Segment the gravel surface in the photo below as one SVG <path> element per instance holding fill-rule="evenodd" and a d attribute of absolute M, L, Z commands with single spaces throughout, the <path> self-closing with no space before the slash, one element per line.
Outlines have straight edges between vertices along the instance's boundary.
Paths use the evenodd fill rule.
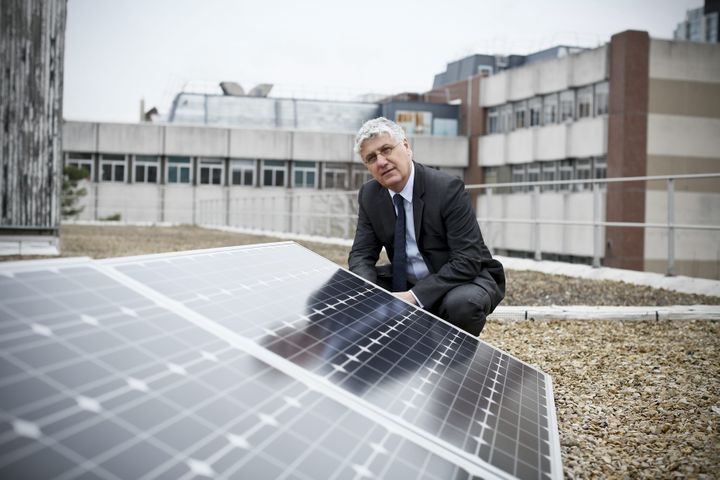
<path fill-rule="evenodd" d="M 489 322 L 481 335 L 482 339 L 545 371 L 552 376 L 559 428 L 565 478 L 719 478 L 720 468 L 720 322 L 698 320 L 648 322 L 616 321 L 549 321 Z M 508 287 L 504 305 L 658 305 L 720 304 L 720 298 L 686 294 L 617 282 L 582 279 L 524 271 L 507 271 Z M 61 228 L 62 255 L 99 258 L 278 241 L 274 238 L 214 231 L 191 227 L 161 227 L 71 226 Z M 298 242 L 345 267 L 348 248 L 307 242 Z"/>

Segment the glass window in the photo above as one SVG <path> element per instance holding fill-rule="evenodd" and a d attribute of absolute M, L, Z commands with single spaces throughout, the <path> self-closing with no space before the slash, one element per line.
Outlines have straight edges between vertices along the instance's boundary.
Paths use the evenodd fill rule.
<path fill-rule="evenodd" d="M 133 182 L 138 183 L 158 183 L 158 178 L 159 160 L 157 156 L 136 155 L 134 162 L 134 175 Z"/>
<path fill-rule="evenodd" d="M 527 182 L 536 182 L 540 180 L 540 163 L 535 162 L 527 165 Z M 529 186 L 530 190 L 534 189 L 534 186 Z"/>
<path fill-rule="evenodd" d="M 432 134 L 432 113 L 425 111 L 404 111 L 398 110 L 395 114 L 395 122 L 401 125 L 408 135 L 428 135 Z"/>
<path fill-rule="evenodd" d="M 499 112 L 497 107 L 492 107 L 487 109 L 487 133 L 489 134 L 496 133 L 500 133 L 499 118 Z"/>
<path fill-rule="evenodd" d="M 589 86 L 578 89 L 577 94 L 577 112 L 576 117 L 578 119 L 591 117 L 593 114 L 593 86 Z"/>
<path fill-rule="evenodd" d="M 577 159 L 575 163 L 575 178 L 578 180 L 587 180 L 592 178 L 591 163 L 591 159 L 587 158 L 588 159 Z M 576 184 L 576 191 L 588 190 L 592 188 L 592 186 L 589 182 L 584 184 Z"/>
<path fill-rule="evenodd" d="M 71 166 L 81 169 L 85 170 L 87 174 L 86 180 L 92 181 L 93 177 L 93 167 L 94 163 L 92 154 L 88 153 L 78 153 L 72 152 L 67 154 L 66 160 L 65 164 Z"/>
<path fill-rule="evenodd" d="M 608 113 L 608 89 L 609 87 L 608 82 L 603 82 L 595 85 L 595 116 L 604 115 Z"/>
<path fill-rule="evenodd" d="M 486 167 L 483 169 L 484 175 L 484 183 L 488 184 L 493 183 L 498 183 L 498 175 L 499 167 Z"/>
<path fill-rule="evenodd" d="M 529 118 L 529 126 L 539 126 L 541 123 L 541 118 L 542 100 L 539 96 L 528 100 Z"/>
<path fill-rule="evenodd" d="M 507 104 L 507 105 L 500 107 L 499 111 L 500 119 L 500 128 L 499 132 L 506 133 L 510 132 L 512 130 L 513 114 L 513 108 L 511 104 Z"/>
<path fill-rule="evenodd" d="M 231 177 L 231 185 L 254 186 L 255 184 L 255 161 L 250 159 L 233 159 L 230 161 Z"/>
<path fill-rule="evenodd" d="M 202 185 L 223 185 L 224 163 L 223 159 L 212 159 L 204 158 L 199 160 L 199 183 Z"/>
<path fill-rule="evenodd" d="M 558 122 L 558 94 L 551 94 L 543 97 L 543 125 L 549 125 L 554 124 Z"/>
<path fill-rule="evenodd" d="M 512 175 L 511 179 L 512 183 L 518 183 L 527 181 L 526 170 L 526 165 L 522 164 L 523 165 L 513 165 L 512 170 Z M 512 186 L 512 192 L 515 193 L 528 191 L 526 186 Z"/>
<path fill-rule="evenodd" d="M 109 154 L 104 154 L 100 156 L 100 165 L 101 181 L 112 182 L 125 182 L 126 159 L 125 155 Z"/>
<path fill-rule="evenodd" d="M 557 166 L 555 162 L 543 162 L 541 167 L 541 171 L 542 181 L 555 181 L 557 173 Z M 557 191 L 557 185 L 541 185 L 541 191 Z"/>
<path fill-rule="evenodd" d="M 561 160 L 558 167 L 559 180 L 573 180 L 574 166 L 572 160 Z M 562 184 L 558 186 L 560 191 L 566 191 L 570 190 L 570 184 Z"/>
<path fill-rule="evenodd" d="M 316 184 L 317 165 L 315 162 L 303 161 L 295 161 L 292 166 L 293 170 L 293 187 L 298 188 L 315 188 Z"/>
<path fill-rule="evenodd" d="M 285 180 L 286 162 L 281 160 L 264 160 L 262 168 L 263 176 L 263 186 L 273 186 L 280 187 L 285 186 Z"/>
<path fill-rule="evenodd" d="M 527 101 L 522 101 L 520 102 L 516 102 L 513 104 L 514 122 L 514 129 L 523 128 L 528 126 L 527 115 Z"/>
<path fill-rule="evenodd" d="M 593 168 L 594 174 L 593 178 L 600 179 L 607 178 L 607 161 L 606 157 L 595 157 L 593 161 Z M 600 183 L 597 185 L 601 188 L 606 188 L 607 184 L 605 183 Z"/>
<path fill-rule="evenodd" d="M 351 188 L 355 190 L 359 189 L 363 184 L 372 179 L 372 175 L 370 173 L 364 165 L 352 165 L 352 181 Z"/>
<path fill-rule="evenodd" d="M 166 174 L 167 183 L 180 183 L 189 184 L 191 181 L 191 157 L 186 157 L 170 156 L 167 160 L 167 176 Z"/>
<path fill-rule="evenodd" d="M 328 163 L 323 165 L 323 188 L 328 189 L 347 189 L 347 175 L 348 169 L 345 164 L 340 164 Z"/>
<path fill-rule="evenodd" d="M 560 93 L 559 96 L 559 121 L 562 122 L 574 120 L 573 119 L 575 104 L 575 92 L 572 90 L 568 90 Z"/>

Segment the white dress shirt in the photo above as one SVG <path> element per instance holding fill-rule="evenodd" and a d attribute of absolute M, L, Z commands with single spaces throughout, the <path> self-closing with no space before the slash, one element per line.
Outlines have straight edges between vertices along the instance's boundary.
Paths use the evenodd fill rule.
<path fill-rule="evenodd" d="M 419 251 L 415 234 L 413 208 L 412 202 L 413 196 L 414 174 L 415 176 L 414 164 L 411 163 L 411 172 L 407 183 L 401 192 L 398 193 L 388 190 L 392 201 L 395 195 L 401 195 L 405 201 L 404 205 L 406 216 L 406 243 L 407 265 L 407 272 L 408 280 L 413 284 L 429 275 L 430 273 L 422 256 Z M 422 307 L 420 303 L 413 293 L 418 304 Z"/>

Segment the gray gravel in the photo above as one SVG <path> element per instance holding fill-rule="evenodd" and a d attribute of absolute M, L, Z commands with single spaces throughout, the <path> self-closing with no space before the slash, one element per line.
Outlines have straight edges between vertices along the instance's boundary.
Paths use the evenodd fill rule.
<path fill-rule="evenodd" d="M 481 336 L 484 340 L 549 373 L 553 379 L 564 469 L 566 478 L 719 478 L 720 468 L 720 322 L 698 320 L 647 322 L 610 320 L 606 321 L 550 321 L 488 322 Z M 720 304 L 720 298 L 685 294 L 619 282 L 591 280 L 523 271 L 507 271 L 508 287 L 504 305 L 665 305 Z M 62 255 L 98 258 L 277 241 L 275 238 L 233 234 L 190 227 L 165 228 L 64 226 L 61 231 Z M 299 242 L 345 267 L 349 248 Z"/>

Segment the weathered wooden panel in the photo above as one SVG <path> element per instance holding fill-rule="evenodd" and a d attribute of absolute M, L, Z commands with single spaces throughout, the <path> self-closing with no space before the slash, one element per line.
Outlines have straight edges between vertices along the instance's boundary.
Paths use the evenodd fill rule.
<path fill-rule="evenodd" d="M 0 231 L 14 230 L 15 228 L 56 230 L 59 224 L 62 157 L 61 145 L 64 38 L 66 19 L 66 0 L 0 0 Z"/>

